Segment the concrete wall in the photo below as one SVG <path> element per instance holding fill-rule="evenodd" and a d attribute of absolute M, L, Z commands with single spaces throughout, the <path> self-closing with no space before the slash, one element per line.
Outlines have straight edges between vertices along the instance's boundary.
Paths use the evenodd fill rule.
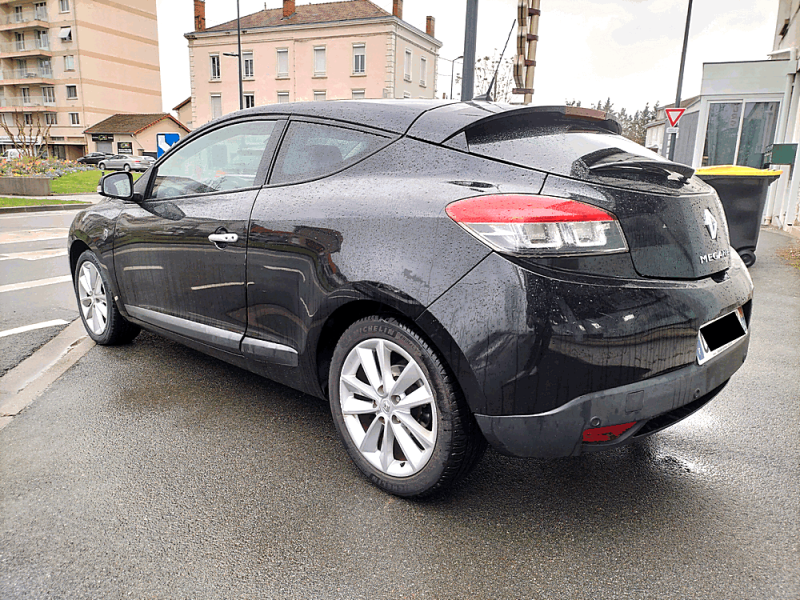
<path fill-rule="evenodd" d="M 783 94 L 785 87 L 787 74 L 793 71 L 789 60 L 765 60 L 757 61 L 718 63 L 704 63 L 703 68 L 703 77 L 701 89 L 701 95 L 705 96 L 734 94 L 740 96 L 745 96 L 749 94 Z"/>
<path fill-rule="evenodd" d="M 46 177 L 0 177 L 0 195 L 17 195 L 40 196 L 47 196 L 51 194 L 50 185 L 51 178 Z"/>

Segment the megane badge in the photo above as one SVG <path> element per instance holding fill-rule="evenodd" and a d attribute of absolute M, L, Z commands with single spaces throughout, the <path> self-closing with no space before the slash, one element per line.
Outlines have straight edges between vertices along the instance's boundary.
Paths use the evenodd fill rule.
<path fill-rule="evenodd" d="M 718 225 L 717 221 L 711 212 L 707 208 L 704 211 L 704 224 L 708 231 L 712 240 L 715 240 L 717 236 Z"/>

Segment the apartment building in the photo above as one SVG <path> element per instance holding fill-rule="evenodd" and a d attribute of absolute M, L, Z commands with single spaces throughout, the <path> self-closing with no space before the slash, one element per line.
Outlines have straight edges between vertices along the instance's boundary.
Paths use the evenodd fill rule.
<path fill-rule="evenodd" d="M 14 135 L 34 139 L 37 147 L 47 146 L 49 154 L 73 160 L 89 150 L 84 130 L 114 114 L 130 112 L 157 113 L 161 111 L 161 97 L 156 12 L 156 0 L 137 0 L 130 2 L 106 0 L 0 0 L 0 116 Z M 5 130 L 0 130 L 0 148 L 8 148 L 13 142 Z"/>
<path fill-rule="evenodd" d="M 294 0 L 284 0 L 282 8 L 265 10 L 241 17 L 242 67 L 244 107 L 285 102 L 383 98 L 435 98 L 438 53 L 442 43 L 434 38 L 434 17 L 427 17 L 425 32 L 402 20 L 403 0 L 394 0 L 391 14 L 367 0 L 350 0 L 320 4 L 296 5 Z M 205 28 L 205 0 L 195 0 L 195 31 L 185 35 L 189 45 L 191 77 L 191 123 L 196 127 L 222 115 L 239 109 L 239 82 L 236 20 Z"/>

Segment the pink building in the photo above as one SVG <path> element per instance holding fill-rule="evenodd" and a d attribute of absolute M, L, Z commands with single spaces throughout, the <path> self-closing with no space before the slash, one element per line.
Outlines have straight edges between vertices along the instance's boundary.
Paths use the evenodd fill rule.
<path fill-rule="evenodd" d="M 0 0 L 0 117 L 14 138 L 0 128 L 0 149 L 11 147 L 16 139 L 25 138 L 41 150 L 45 148 L 53 155 L 76 159 L 87 151 L 85 129 L 117 113 L 136 112 L 155 113 L 161 111 L 161 89 L 155 0 L 128 2 L 81 0 Z"/>
<path fill-rule="evenodd" d="M 282 8 L 261 11 L 241 17 L 244 107 L 284 102 L 372 98 L 434 98 L 438 52 L 443 44 L 434 38 L 434 18 L 428 16 L 424 32 L 402 20 L 402 0 L 394 0 L 393 15 L 367 0 L 350 0 L 321 4 L 295 5 L 295 0 L 284 0 Z M 189 42 L 191 78 L 191 127 L 197 127 L 219 116 L 239 109 L 238 57 L 225 55 L 237 52 L 237 21 L 205 28 L 205 0 L 195 0 L 195 31 L 185 35 Z"/>

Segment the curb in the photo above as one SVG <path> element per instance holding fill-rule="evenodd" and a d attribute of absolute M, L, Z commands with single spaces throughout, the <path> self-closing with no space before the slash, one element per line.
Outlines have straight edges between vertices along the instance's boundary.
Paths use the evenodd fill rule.
<path fill-rule="evenodd" d="M 31 404 L 34 400 L 90 350 L 95 344 L 88 336 L 80 317 L 62 330 L 59 334 L 31 356 L 0 378 L 0 430 L 10 423 L 14 417 Z"/>
<path fill-rule="evenodd" d="M 36 212 L 63 211 L 74 210 L 82 210 L 94 204 L 90 202 L 85 202 L 80 204 L 48 205 L 38 205 L 9 207 L 0 207 L 0 214 Z"/>

